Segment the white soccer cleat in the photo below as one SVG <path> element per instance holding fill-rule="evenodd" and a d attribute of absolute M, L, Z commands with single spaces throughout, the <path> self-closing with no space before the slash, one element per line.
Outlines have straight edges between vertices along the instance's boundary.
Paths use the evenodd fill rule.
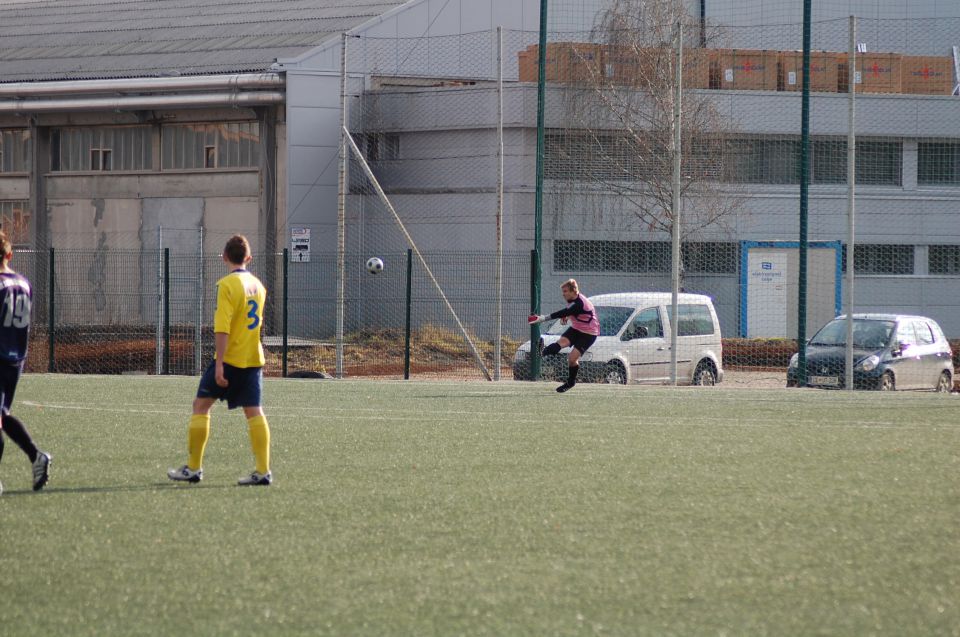
<path fill-rule="evenodd" d="M 269 486 L 272 482 L 272 472 L 268 471 L 265 475 L 255 471 L 250 474 L 239 479 L 237 484 L 241 486 Z"/>
<path fill-rule="evenodd" d="M 47 483 L 49 476 L 49 469 L 52 459 L 51 455 L 42 451 L 38 451 L 36 459 L 32 464 L 33 482 L 32 490 L 37 491 L 42 489 Z"/>
<path fill-rule="evenodd" d="M 167 471 L 168 478 L 174 481 L 197 483 L 201 481 L 203 476 L 203 472 L 202 468 L 195 471 L 191 470 L 187 465 L 184 465 L 178 469 L 171 469 Z"/>

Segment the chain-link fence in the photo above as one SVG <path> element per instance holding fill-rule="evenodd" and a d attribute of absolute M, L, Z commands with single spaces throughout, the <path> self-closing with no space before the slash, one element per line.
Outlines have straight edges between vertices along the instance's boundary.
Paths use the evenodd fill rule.
<path fill-rule="evenodd" d="M 178 254 L 170 250 L 61 250 L 18 252 L 16 266 L 33 282 L 34 311 L 28 372 L 198 375 L 214 357 L 213 319 L 217 280 L 228 272 L 221 257 Z M 343 376 L 390 378 L 418 377 L 480 378 L 471 353 L 460 338 L 423 267 L 407 252 L 380 253 L 386 267 L 375 275 L 367 270 L 363 255 L 348 254 Z M 255 254 L 250 269 L 269 287 L 262 336 L 267 359 L 266 375 L 334 375 L 336 368 L 336 260 L 330 257 L 292 263 L 288 253 Z M 496 261 L 489 253 L 425 253 L 434 274 L 451 290 L 449 297 L 488 369 L 495 369 L 495 298 L 488 275 Z M 528 300 L 530 254 L 508 254 L 503 257 L 506 294 L 501 297 L 509 319 L 509 334 L 518 334 Z M 500 368 L 508 370 L 518 344 L 514 336 L 502 340 Z"/>
<path fill-rule="evenodd" d="M 801 343 L 842 312 L 914 315 L 932 318 L 950 339 L 960 338 L 960 102 L 956 95 L 960 17 L 863 17 L 855 24 L 823 2 L 812 26 L 810 77 L 805 77 L 798 3 L 776 1 L 749 3 L 757 12 L 730 2 L 690 3 L 679 0 L 553 0 L 550 4 L 546 47 L 541 51 L 537 32 L 500 29 L 418 37 L 387 37 L 359 30 L 343 40 L 345 126 L 350 134 L 341 156 L 316 169 L 318 180 L 336 163 L 343 167 L 339 210 L 303 212 L 311 198 L 298 191 L 287 223 L 313 233 L 310 259 L 258 256 L 256 267 L 277 301 L 266 324 L 271 371 L 282 371 L 284 334 L 287 370 L 403 377 L 410 324 L 410 371 L 482 378 L 513 366 L 515 351 L 532 335 L 523 319 L 531 307 L 560 308 L 559 284 L 573 276 L 586 294 L 700 293 L 709 299 L 722 347 L 718 367 L 785 371 Z M 211 352 L 212 287 L 222 270 L 217 254 L 225 236 L 192 235 L 165 228 L 155 240 L 139 232 L 141 252 L 120 265 L 95 251 L 57 254 L 54 341 L 83 325 L 90 345 L 107 338 L 88 325 L 136 322 L 154 357 L 135 369 L 170 371 L 194 374 Z M 656 305 L 657 321 L 640 321 L 648 336 L 624 338 L 645 308 L 623 295 L 621 306 L 635 310 L 610 331 L 614 341 L 671 353 L 683 321 L 671 305 Z M 608 355 L 595 348 L 597 363 L 648 364 L 628 358 L 621 347 Z M 540 57 L 544 58 L 543 127 L 538 131 Z M 117 268 L 138 285 L 125 292 L 115 289 Z M 34 275 L 44 279 L 49 255 L 33 258 Z M 371 257 L 385 262 L 384 272 L 369 275 L 365 265 Z M 805 82 L 809 82 L 809 127 L 802 127 Z M 171 246 L 170 274 L 163 276 L 163 246 Z M 919 347 L 924 339 L 915 328 L 904 343 Z M 169 282 L 169 313 L 164 308 L 163 281 Z M 701 330 L 692 314 L 683 330 Z M 541 267 L 531 267 L 531 250 L 537 250 Z M 171 346 L 161 326 L 169 315 Z"/>

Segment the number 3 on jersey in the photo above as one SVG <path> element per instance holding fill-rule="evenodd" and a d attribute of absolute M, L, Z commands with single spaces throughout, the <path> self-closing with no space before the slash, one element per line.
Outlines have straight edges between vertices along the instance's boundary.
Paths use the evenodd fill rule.
<path fill-rule="evenodd" d="M 256 329 L 260 323 L 260 318 L 258 314 L 259 306 L 256 300 L 247 300 L 247 304 L 250 309 L 247 315 L 247 317 L 251 319 L 251 323 L 246 327 L 250 330 Z"/>
<path fill-rule="evenodd" d="M 13 327 L 19 329 L 28 327 L 30 323 L 31 303 L 30 297 L 23 294 L 8 293 L 4 298 L 3 305 L 0 309 L 2 313 L 2 323 L 3 327 Z"/>

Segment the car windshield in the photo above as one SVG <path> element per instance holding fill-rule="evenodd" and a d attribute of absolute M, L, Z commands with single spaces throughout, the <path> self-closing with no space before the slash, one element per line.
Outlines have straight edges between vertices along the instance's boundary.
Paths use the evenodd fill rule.
<path fill-rule="evenodd" d="M 895 326 L 894 322 L 890 321 L 859 319 L 853 319 L 853 345 L 858 348 L 865 349 L 879 349 L 888 345 Z M 846 319 L 834 319 L 822 328 L 810 341 L 810 345 L 831 346 L 845 346 L 847 330 Z"/>
<path fill-rule="evenodd" d="M 600 325 L 600 336 L 613 336 L 617 335 L 627 320 L 636 308 L 615 306 L 597 306 L 595 307 Z M 564 324 L 559 320 L 555 320 L 544 333 L 554 335 L 560 335 L 569 327 L 569 323 Z"/>

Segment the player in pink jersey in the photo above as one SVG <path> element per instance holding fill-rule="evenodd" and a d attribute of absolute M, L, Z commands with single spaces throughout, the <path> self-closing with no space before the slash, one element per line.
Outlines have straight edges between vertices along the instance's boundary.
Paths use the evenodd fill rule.
<path fill-rule="evenodd" d="M 580 365 L 579 361 L 581 357 L 595 341 L 600 332 L 599 322 L 593 304 L 580 293 L 577 281 L 572 278 L 561 284 L 561 293 L 568 304 L 566 308 L 547 315 L 530 315 L 528 323 L 533 324 L 552 319 L 559 319 L 565 324 L 569 323 L 570 327 L 565 331 L 558 341 L 543 348 L 542 337 L 537 345 L 543 355 L 551 355 L 559 353 L 562 348 L 572 347 L 568 357 L 568 380 L 556 389 L 558 393 L 566 392 L 575 385 Z"/>

